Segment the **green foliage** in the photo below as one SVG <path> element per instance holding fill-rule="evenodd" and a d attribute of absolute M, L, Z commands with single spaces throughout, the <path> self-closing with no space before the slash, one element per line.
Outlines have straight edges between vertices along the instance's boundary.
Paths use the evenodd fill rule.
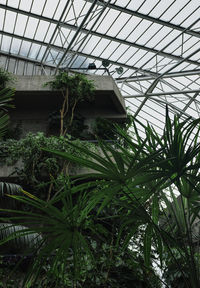
<path fill-rule="evenodd" d="M 146 127 L 140 123 L 146 131 L 146 138 L 142 139 L 135 124 L 133 134 L 137 136 L 134 140 L 120 129 L 118 133 L 123 137 L 128 149 L 118 146 L 117 151 L 112 146 L 101 142 L 99 144 L 104 154 L 104 158 L 81 147 L 80 150 L 91 157 L 91 160 L 83 160 L 66 153 L 54 152 L 54 154 L 74 162 L 83 164 L 90 169 L 92 166 L 96 173 L 90 174 L 84 177 L 104 180 L 107 187 L 102 189 L 100 194 L 95 195 L 93 204 L 101 203 L 99 212 L 112 203 L 112 205 L 118 205 L 127 209 L 119 216 L 123 224 L 121 227 L 120 238 L 124 232 L 126 246 L 137 230 L 142 225 L 147 225 L 147 229 L 144 238 L 144 260 L 146 265 L 151 265 L 151 252 L 152 247 L 156 248 L 162 264 L 163 258 L 163 246 L 167 247 L 169 254 L 172 246 L 185 256 L 188 270 L 193 267 L 188 282 L 184 272 L 179 266 L 178 268 L 189 288 L 190 287 L 198 287 L 200 278 L 198 264 L 195 260 L 193 247 L 194 243 L 192 237 L 192 226 L 184 219 L 185 211 L 184 206 L 181 218 L 184 222 L 186 226 L 184 241 L 177 241 L 177 228 L 175 231 L 171 230 L 169 235 L 168 225 L 159 227 L 158 218 L 161 202 L 165 194 L 168 187 L 173 189 L 174 184 L 183 197 L 187 197 L 190 202 L 189 209 L 190 213 L 189 220 L 191 216 L 193 221 L 198 217 L 199 209 L 196 204 L 199 198 L 199 183 L 198 185 L 200 163 L 199 160 L 200 147 L 198 139 L 199 135 L 199 120 L 191 121 L 189 118 L 181 123 L 175 115 L 173 123 L 172 123 L 167 113 L 166 120 L 166 126 L 161 137 L 149 126 Z M 174 222 L 176 228 L 178 223 Z"/>
<path fill-rule="evenodd" d="M 79 193 L 74 203 L 74 195 L 89 184 L 81 184 L 77 186 L 71 186 L 70 182 L 66 182 L 64 190 L 47 203 L 24 191 L 28 197 L 20 196 L 10 196 L 14 199 L 27 204 L 37 209 L 37 212 L 24 212 L 17 210 L 12 210 L 12 213 L 16 215 L 18 221 L 24 221 L 24 216 L 34 227 L 35 232 L 43 235 L 41 240 L 44 245 L 40 245 L 39 254 L 36 253 L 37 249 L 32 248 L 32 252 L 35 256 L 31 267 L 28 273 L 24 279 L 24 288 L 29 282 L 36 288 L 41 279 L 41 286 L 48 283 L 49 287 L 89 287 L 136 287 L 146 287 L 160 287 L 152 270 L 147 269 L 143 266 L 138 266 L 138 261 L 141 261 L 135 253 L 129 250 L 122 252 L 115 246 L 112 238 L 108 240 L 109 231 L 102 221 L 97 222 L 96 215 L 91 209 L 88 209 L 87 204 L 90 199 L 89 193 Z M 22 229 L 18 236 L 20 241 L 27 230 Z M 45 270 L 45 280 L 42 276 Z M 152 282 L 152 286 L 148 281 L 150 278 Z M 3 241 L 10 241 L 9 237 Z M 11 220 L 16 218 L 12 216 Z"/>
<path fill-rule="evenodd" d="M 14 91 L 16 90 L 9 88 L 4 88 L 0 90 L 0 109 L 4 111 L 7 111 L 7 108 L 13 108 L 14 106 L 9 102 L 13 101 Z"/>
<path fill-rule="evenodd" d="M 13 78 L 12 74 L 4 70 L 0 67 L 0 89 L 5 88 L 5 86 L 9 81 L 13 81 Z"/>
<path fill-rule="evenodd" d="M 3 138 L 3 137 L 6 133 L 9 121 L 9 116 L 6 114 L 2 113 L 2 111 L 0 111 L 0 139 Z"/>
<path fill-rule="evenodd" d="M 9 103 L 12 101 L 13 101 L 14 93 L 14 89 L 6 88 L 2 88 L 4 89 L 0 89 L 0 140 L 6 133 L 9 121 L 9 117 L 7 111 L 8 113 L 8 108 L 13 108 L 13 105 Z"/>
<path fill-rule="evenodd" d="M 53 89 L 60 90 L 64 93 L 67 88 L 69 89 L 70 98 L 69 101 L 72 107 L 75 100 L 82 101 L 91 101 L 93 100 L 94 92 L 94 85 L 92 80 L 88 80 L 86 76 L 83 74 L 78 74 L 70 75 L 66 72 L 62 71 L 63 72 L 59 72 L 59 74 L 55 76 L 55 80 L 49 82 L 45 85 L 51 85 L 49 86 Z"/>
<path fill-rule="evenodd" d="M 21 186 L 14 183 L 12 183 L 0 182 L 0 208 L 14 208 L 16 207 L 16 203 L 12 199 L 7 197 L 9 195 L 15 195 L 20 193 L 18 192 L 22 189 Z"/>
<path fill-rule="evenodd" d="M 92 102 L 94 99 L 94 86 L 93 81 L 87 79 L 86 75 L 80 74 L 70 75 L 66 72 L 62 71 L 57 75 L 56 75 L 54 80 L 47 83 L 44 85 L 49 85 L 53 89 L 60 90 L 63 97 L 63 103 L 61 108 L 59 112 L 60 114 L 60 135 L 64 135 L 69 132 L 69 129 L 73 126 L 74 114 L 75 114 L 77 105 L 81 102 Z"/>
<path fill-rule="evenodd" d="M 99 233 L 94 222 L 92 215 L 89 216 L 89 211 L 85 210 L 89 196 L 84 193 L 79 195 L 75 207 L 73 204 L 73 186 L 70 190 L 70 183 L 66 183 L 64 190 L 59 195 L 54 197 L 48 203 L 24 192 L 26 194 L 31 197 L 17 196 L 10 196 L 13 198 L 31 206 L 37 209 L 38 212 L 25 212 L 26 217 L 29 219 L 34 227 L 35 232 L 43 235 L 43 241 L 44 245 L 40 246 L 40 252 L 36 257 L 30 272 L 27 276 L 26 282 L 33 278 L 33 271 L 34 273 L 34 281 L 37 281 L 37 275 L 41 272 L 43 265 L 47 260 L 50 264 L 46 275 L 54 276 L 57 270 L 59 271 L 61 279 L 53 279 L 58 286 L 66 271 L 70 271 L 70 262 L 73 262 L 72 273 L 75 281 L 78 280 L 80 271 L 86 260 L 85 257 L 85 252 L 92 260 L 92 255 L 90 249 L 90 245 L 86 238 L 87 234 L 95 235 L 97 238 Z M 24 221 L 24 214 L 17 210 L 12 212 L 17 215 L 17 219 Z M 59 204 L 59 208 L 57 208 L 57 204 Z M 22 229 L 22 235 L 24 232 Z"/>
<path fill-rule="evenodd" d="M 74 112 L 74 116 L 72 124 L 70 127 L 68 127 L 67 126 L 67 119 L 64 120 L 64 128 L 67 129 L 68 134 L 71 135 L 72 139 L 77 139 L 84 140 L 89 139 L 90 140 L 94 138 L 88 137 L 90 138 L 86 137 L 88 136 L 87 129 L 89 127 L 84 124 L 85 118 L 80 113 L 76 112 L 75 114 Z M 58 134 L 58 132 L 60 128 L 60 122 L 61 118 L 60 111 L 52 111 L 54 112 L 50 113 L 48 120 L 48 134 Z"/>
<path fill-rule="evenodd" d="M 134 119 L 133 121 L 133 116 L 128 113 L 127 116 L 127 117 L 122 123 L 118 123 L 117 125 L 111 121 L 105 119 L 99 118 L 96 119 L 93 124 L 92 129 L 93 136 L 95 136 L 95 138 L 99 138 L 103 140 L 122 141 L 122 139 L 119 134 L 118 132 L 118 128 L 116 127 L 120 127 L 124 132 L 128 132 L 130 127 L 132 126 Z"/>
<path fill-rule="evenodd" d="M 36 134 L 28 133 L 26 137 L 19 140 L 9 139 L 6 141 L 1 142 L 1 160 L 8 165 L 16 165 L 16 172 L 19 177 L 24 184 L 29 185 L 36 190 L 40 187 L 46 190 L 49 183 L 53 179 L 57 179 L 58 176 L 63 173 L 68 176 L 69 172 L 73 174 L 81 165 L 75 165 L 59 158 L 50 153 L 43 151 L 42 148 L 59 150 L 60 151 L 68 151 L 72 155 L 83 158 L 88 158 L 80 152 L 80 150 L 69 146 L 68 142 L 71 142 L 75 144 L 79 147 L 82 146 L 86 147 L 91 150 L 95 150 L 95 146 L 93 144 L 76 140 L 71 141 L 70 136 L 66 137 L 61 136 L 59 137 L 53 136 L 49 137 L 45 137 L 43 133 L 39 132 Z"/>
<path fill-rule="evenodd" d="M 195 283 L 195 280 L 191 282 L 191 273 L 194 268 L 195 267 L 188 269 L 188 259 L 183 256 L 177 249 L 173 248 L 172 247 L 173 257 L 166 251 L 163 256 L 165 265 L 164 270 L 163 277 L 165 280 L 166 284 L 170 287 L 184 288 L 191 287 L 197 287 Z M 200 255 L 199 253 L 195 253 L 194 258 L 195 262 L 198 263 L 198 267 L 199 267 L 200 261 Z M 179 265 L 176 265 L 178 261 Z"/>
<path fill-rule="evenodd" d="M 12 78 L 11 74 L 5 71 L 1 68 L 0 69 L 0 139 L 2 139 L 2 138 L 6 133 L 9 121 L 9 117 L 7 111 L 8 113 L 8 108 L 13 108 L 13 105 L 9 102 L 13 101 L 14 93 L 14 89 L 9 88 L 5 88 L 6 85 L 8 81 L 12 80 Z"/>
<path fill-rule="evenodd" d="M 146 126 L 136 120 L 133 124 L 133 137 L 118 127 L 117 133 L 123 140 L 125 147 L 118 143 L 114 146 L 105 142 L 99 141 L 99 150 L 93 151 L 84 145 L 80 145 L 72 141 L 67 141 L 67 149 L 53 149 L 42 144 L 45 148 L 41 150 L 44 155 L 53 155 L 56 159 L 60 157 L 61 161 L 71 162 L 90 168 L 94 171 L 68 179 L 62 174 L 55 182 L 55 194 L 47 202 L 30 194 L 11 196 L 15 200 L 35 208 L 29 211 L 12 210 L 12 217 L 7 216 L 10 221 L 18 221 L 21 225 L 25 219 L 33 225 L 35 232 L 43 235 L 45 245 L 37 251 L 35 260 L 29 272 L 24 280 L 24 287 L 32 278 L 36 282 L 42 273 L 42 269 L 48 265 L 46 275 L 57 287 L 70 285 L 74 287 L 96 287 L 117 287 L 116 278 L 122 287 L 129 287 L 129 281 L 137 283 L 136 287 L 160 287 L 157 274 L 155 273 L 153 263 L 157 262 L 165 278 L 159 277 L 166 287 L 181 287 L 179 279 L 189 288 L 199 288 L 200 284 L 199 263 L 199 256 L 196 250 L 199 242 L 199 235 L 194 233 L 195 224 L 199 221 L 200 210 L 199 203 L 199 174 L 200 168 L 199 119 L 194 121 L 188 119 L 182 122 L 175 116 L 174 121 L 170 119 L 167 111 L 165 128 L 161 137 L 150 125 Z M 140 137 L 138 125 L 142 126 L 145 131 L 145 138 Z M 174 190 L 180 193 L 180 203 L 176 198 Z M 173 202 L 169 201 L 169 190 Z M 9 214 L 10 210 L 0 210 Z M 79 154 L 72 154 L 75 149 Z M 6 221 L 7 217 L 2 217 Z"/>
<path fill-rule="evenodd" d="M 13 125 L 13 123 L 9 123 L 11 124 L 7 127 L 7 130 L 5 134 L 4 135 L 3 140 L 6 141 L 7 139 L 11 139 L 18 140 L 21 138 L 22 132 L 22 122 L 20 121 L 18 122 Z"/>

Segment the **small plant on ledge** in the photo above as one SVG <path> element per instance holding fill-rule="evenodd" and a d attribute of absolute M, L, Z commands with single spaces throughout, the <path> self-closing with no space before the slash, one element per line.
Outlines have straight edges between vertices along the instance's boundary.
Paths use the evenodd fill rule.
<path fill-rule="evenodd" d="M 45 85 L 49 85 L 52 89 L 61 91 L 63 97 L 63 101 L 62 106 L 59 112 L 60 124 L 60 136 L 65 136 L 66 134 L 73 124 L 73 121 L 76 108 L 79 103 L 84 101 L 91 102 L 94 100 L 94 90 L 95 90 L 94 86 L 93 81 L 87 79 L 86 75 L 80 74 L 70 75 L 66 72 L 62 71 L 57 75 L 54 80 L 46 83 Z"/>

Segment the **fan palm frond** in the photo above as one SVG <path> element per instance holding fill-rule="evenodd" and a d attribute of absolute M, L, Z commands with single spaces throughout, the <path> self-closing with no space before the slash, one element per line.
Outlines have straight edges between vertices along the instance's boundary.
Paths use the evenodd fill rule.
<path fill-rule="evenodd" d="M 4 88 L 0 90 L 0 109 L 4 110 L 8 108 L 13 108 L 14 106 L 11 102 L 13 101 L 13 97 L 14 97 L 15 90 L 11 88 Z"/>
<path fill-rule="evenodd" d="M 7 131 L 7 129 L 9 121 L 9 116 L 1 111 L 0 112 L 0 139 L 4 136 Z"/>
<path fill-rule="evenodd" d="M 13 108 L 15 106 L 11 103 L 13 100 L 15 90 L 13 89 L 8 88 L 4 88 L 0 90 L 0 139 L 3 137 L 7 130 L 8 125 L 9 121 L 9 117 L 7 113 L 7 109 L 9 108 Z"/>
<path fill-rule="evenodd" d="M 0 223 L 0 248 L 1 254 L 6 254 L 10 253 L 19 254 L 33 254 L 35 250 L 39 247 L 42 240 L 42 236 L 29 228 L 25 226 L 15 224 L 7 223 Z"/>
<path fill-rule="evenodd" d="M 13 183 L 1 182 L 0 183 L 0 208 L 8 208 L 10 209 L 15 207 L 16 203 L 16 201 L 10 197 L 6 197 L 9 195 L 19 195 L 22 188 L 21 186 Z"/>

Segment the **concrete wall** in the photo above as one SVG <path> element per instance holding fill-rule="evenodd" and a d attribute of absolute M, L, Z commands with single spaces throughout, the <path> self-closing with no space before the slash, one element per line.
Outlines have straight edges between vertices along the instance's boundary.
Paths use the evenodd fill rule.
<path fill-rule="evenodd" d="M 106 107 L 106 103 L 102 102 L 105 97 L 104 95 L 112 101 L 113 107 L 108 107 L 111 113 L 113 109 L 114 110 L 118 111 L 118 114 L 122 114 L 120 115 L 126 114 L 125 102 L 116 84 L 111 76 L 88 75 L 86 75 L 88 79 L 93 81 L 95 86 L 96 92 L 96 98 L 100 98 L 99 103 L 99 105 L 103 105 L 105 109 Z M 16 90 L 18 92 L 32 92 L 36 91 L 38 92 L 47 91 L 52 92 L 50 87 L 46 86 L 43 84 L 53 80 L 55 78 L 52 76 L 16 76 L 16 80 L 13 86 Z"/>
<path fill-rule="evenodd" d="M 16 80 L 13 86 L 16 90 L 15 101 L 15 109 L 11 111 L 11 122 L 15 125 L 21 123 L 23 132 L 22 137 L 26 135 L 29 132 L 34 132 L 40 131 L 46 133 L 48 132 L 48 118 L 50 113 L 54 111 L 59 111 L 62 105 L 63 97 L 59 91 L 53 91 L 47 86 L 43 84 L 52 80 L 53 80 L 53 76 L 16 76 Z M 97 117 L 112 119 L 115 121 L 123 121 L 126 117 L 126 113 L 125 104 L 118 88 L 111 76 L 101 76 L 87 75 L 88 79 L 94 81 L 95 87 L 95 99 L 93 103 L 83 102 L 78 105 L 77 110 L 86 120 L 87 125 L 90 125 Z"/>
<path fill-rule="evenodd" d="M 16 108 L 12 110 L 10 114 L 12 123 L 14 127 L 19 123 L 21 124 L 22 132 L 21 138 L 25 136 L 28 132 L 43 132 L 48 135 L 48 121 L 49 113 L 55 110 L 59 110 L 61 108 L 63 100 L 61 93 L 57 91 L 52 91 L 48 86 L 44 87 L 44 83 L 52 80 L 53 76 L 17 76 L 13 86 L 16 90 L 15 103 Z M 90 126 L 94 119 L 98 117 L 114 119 L 116 121 L 123 121 L 126 117 L 126 113 L 125 104 L 118 88 L 111 76 L 99 76 L 89 75 L 87 79 L 93 80 L 96 88 L 94 102 L 90 103 L 81 103 L 78 108 L 78 111 L 86 118 L 85 123 L 86 125 Z M 3 166 L 0 169 L 0 178 L 7 178 L 13 171 L 13 167 Z M 19 161 L 16 165 L 19 167 L 23 164 Z M 88 170 L 82 170 L 82 171 L 88 172 Z M 13 175 L 14 178 L 17 175 Z"/>

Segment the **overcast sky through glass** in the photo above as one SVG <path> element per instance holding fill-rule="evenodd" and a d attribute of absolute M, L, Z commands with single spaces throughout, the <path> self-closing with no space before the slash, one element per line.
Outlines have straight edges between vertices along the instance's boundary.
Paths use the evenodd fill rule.
<path fill-rule="evenodd" d="M 170 110 L 170 115 L 177 113 L 183 118 L 190 116 L 198 119 L 200 104 L 199 96 L 200 88 L 200 71 L 199 67 L 200 51 L 199 39 L 200 35 L 200 0 L 120 0 L 116 1 L 78 0 L 0 0 L 0 65 L 8 70 L 17 74 L 27 74 L 31 75 L 44 73 L 49 74 L 55 73 L 55 69 L 87 68 L 89 63 L 95 63 L 97 68 L 102 68 L 102 60 L 107 59 L 109 63 L 108 69 L 115 80 L 132 114 L 137 115 L 138 119 L 144 123 L 148 122 L 154 125 L 158 132 L 162 131 L 164 124 L 165 107 L 167 103 Z M 107 74 L 102 70 L 93 70 L 92 73 L 99 74 Z"/>

